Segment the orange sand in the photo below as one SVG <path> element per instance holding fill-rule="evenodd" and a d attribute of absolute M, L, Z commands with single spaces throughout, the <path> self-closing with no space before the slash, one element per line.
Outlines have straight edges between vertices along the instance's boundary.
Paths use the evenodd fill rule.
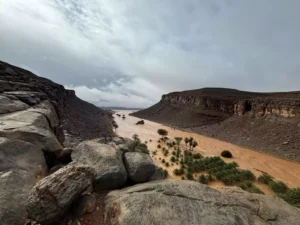
<path fill-rule="evenodd" d="M 114 115 L 116 121 L 119 126 L 117 133 L 118 135 L 131 138 L 133 134 L 138 134 L 142 141 L 148 141 L 147 145 L 151 152 L 157 149 L 157 140 L 160 138 L 156 131 L 160 128 L 165 129 L 169 132 L 168 136 L 169 138 L 180 137 L 193 137 L 198 142 L 198 146 L 194 150 L 194 152 L 199 152 L 204 156 L 220 156 L 220 153 L 224 150 L 230 150 L 235 158 L 231 159 L 225 159 L 225 162 L 236 161 L 242 169 L 250 169 L 257 177 L 261 174 L 260 170 L 268 173 L 276 179 L 284 182 L 291 188 L 300 187 L 300 164 L 288 161 L 241 147 L 222 141 L 197 134 L 178 130 L 160 124 L 145 120 L 145 125 L 135 125 L 139 118 L 132 117 L 127 115 L 133 111 L 123 111 L 118 111 L 119 114 L 127 116 L 125 120 L 124 120 L 116 115 Z M 163 158 L 161 149 L 158 149 L 158 154 L 152 157 L 158 166 L 165 167 L 158 158 Z M 180 167 L 175 165 L 168 168 L 169 174 L 172 178 L 181 178 L 173 175 L 173 169 Z M 266 187 L 262 187 L 258 184 L 256 185 L 264 190 L 267 194 Z M 169 159 L 171 155 L 170 153 L 167 160 L 171 163 Z M 153 142 L 149 142 L 150 138 Z M 214 186 L 215 184 L 210 185 Z"/>

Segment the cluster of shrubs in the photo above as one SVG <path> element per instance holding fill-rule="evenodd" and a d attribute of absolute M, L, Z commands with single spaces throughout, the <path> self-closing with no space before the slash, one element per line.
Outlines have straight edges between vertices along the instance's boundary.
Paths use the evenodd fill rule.
<path fill-rule="evenodd" d="M 250 181 L 246 181 L 246 182 L 241 184 L 240 186 L 242 189 L 251 193 L 264 194 L 264 192 L 262 191 L 251 182 Z"/>
<path fill-rule="evenodd" d="M 273 177 L 266 173 L 264 173 L 258 177 L 258 182 L 268 185 L 269 188 L 273 190 L 276 194 L 287 202 L 296 207 L 300 208 L 300 188 L 297 188 L 289 189 L 286 184 L 280 181 L 275 181 L 274 182 Z"/>

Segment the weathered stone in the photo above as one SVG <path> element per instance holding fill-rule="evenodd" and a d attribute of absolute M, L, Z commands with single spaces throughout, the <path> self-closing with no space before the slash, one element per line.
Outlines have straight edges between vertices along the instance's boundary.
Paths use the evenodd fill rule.
<path fill-rule="evenodd" d="M 110 189 L 114 189 L 119 188 L 124 185 L 127 179 L 127 174 L 123 163 L 121 151 L 112 147 L 108 145 L 102 144 L 92 140 L 93 141 L 85 141 L 79 144 L 72 154 L 72 160 L 81 164 L 88 165 L 95 169 L 96 173 L 94 184 L 96 190 Z"/>
<path fill-rule="evenodd" d="M 14 169 L 20 169 L 25 170 L 33 175 L 34 177 L 39 178 L 43 177 L 48 174 L 48 170 L 47 165 L 42 150 L 36 146 L 29 143 L 23 141 L 11 140 L 6 138 L 0 137 L 0 171 L 6 171 Z"/>
<path fill-rule="evenodd" d="M 54 222 L 58 220 L 62 214 L 66 211 L 71 204 L 84 190 L 91 186 L 94 175 L 94 171 L 91 167 L 79 165 L 71 165 L 63 168 L 59 170 L 38 182 L 33 188 L 30 192 L 26 207 L 29 218 L 34 220 L 42 224 L 49 224 Z"/>
<path fill-rule="evenodd" d="M 36 180 L 33 174 L 28 172 L 24 170 L 15 169 L 13 170 L 4 171 L 0 172 L 0 225 L 21 225 L 25 223 L 27 218 L 26 209 L 26 204 L 27 198 L 31 188 L 35 185 Z"/>
<path fill-rule="evenodd" d="M 79 216 L 88 213 L 92 213 L 95 209 L 96 201 L 96 197 L 93 195 L 82 195 L 84 196 L 80 196 L 74 203 L 72 208 L 72 212 L 75 216 Z"/>
<path fill-rule="evenodd" d="M 121 190 L 113 191 L 108 194 L 105 202 L 106 206 L 105 218 L 107 223 L 111 224 L 126 225 L 180 225 L 184 224 L 195 225 L 280 225 L 286 224 L 293 225 L 299 225 L 299 220 L 300 210 L 292 206 L 278 198 L 274 198 L 257 194 L 246 193 L 240 190 L 239 193 L 233 192 L 222 193 L 205 185 L 190 181 L 163 180 L 137 185 Z"/>
<path fill-rule="evenodd" d="M 10 113 L 13 112 L 27 109 L 29 106 L 26 104 L 20 101 L 15 99 L 11 99 L 5 96 L 0 95 L 0 114 Z"/>
<path fill-rule="evenodd" d="M 155 173 L 156 167 L 153 161 L 149 155 L 143 153 L 133 152 L 126 152 L 124 156 L 124 161 L 127 172 L 130 179 L 134 182 L 139 183 L 149 181 L 150 177 Z"/>
<path fill-rule="evenodd" d="M 119 145 L 124 143 L 124 142 L 123 138 L 119 137 L 113 137 L 112 140 L 116 145 Z"/>

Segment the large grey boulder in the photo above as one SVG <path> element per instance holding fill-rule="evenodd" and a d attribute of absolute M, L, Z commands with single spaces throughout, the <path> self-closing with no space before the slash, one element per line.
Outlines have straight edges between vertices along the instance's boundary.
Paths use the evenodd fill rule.
<path fill-rule="evenodd" d="M 12 140 L 6 138 L 0 137 L 0 171 L 6 171 L 14 169 L 20 169 L 25 170 L 30 173 L 37 178 L 41 178 L 48 174 L 48 170 L 47 165 L 42 150 L 36 146 L 24 141 Z"/>
<path fill-rule="evenodd" d="M 185 181 L 165 180 L 163 181 L 155 181 L 134 186 L 121 190 L 110 192 L 106 198 L 106 209 L 105 216 L 107 224 L 130 225 L 183 225 L 181 224 L 190 225 L 281 225 L 285 224 L 294 225 L 299 225 L 300 210 L 277 198 L 254 194 L 246 193 L 240 190 L 239 193 L 222 193 L 207 186 L 191 181 Z"/>
<path fill-rule="evenodd" d="M 133 152 L 126 152 L 124 156 L 124 161 L 127 172 L 129 177 L 132 181 L 136 183 L 140 183 L 149 181 L 150 177 L 155 173 L 156 167 L 153 161 L 149 155 L 143 153 Z"/>
<path fill-rule="evenodd" d="M 48 224 L 56 222 L 60 217 L 69 207 L 72 203 L 81 193 L 92 185 L 94 175 L 94 171 L 91 167 L 80 165 L 69 165 L 59 170 L 38 182 L 33 188 L 30 192 L 27 202 L 26 210 L 29 218 L 42 224 Z"/>
<path fill-rule="evenodd" d="M 23 225 L 26 221 L 27 217 L 26 208 L 26 203 L 28 195 L 31 189 L 35 185 L 36 180 L 33 174 L 25 170 L 21 169 L 16 169 L 12 170 L 4 171 L 0 172 L 0 225 Z"/>
<path fill-rule="evenodd" d="M 156 166 L 154 174 L 150 177 L 149 181 L 151 181 L 164 180 L 166 178 L 163 170 L 161 167 Z"/>
<path fill-rule="evenodd" d="M 26 104 L 22 102 L 17 99 L 12 99 L 2 95 L 0 95 L 0 114 L 10 113 L 13 112 L 27 109 L 29 106 Z"/>
<path fill-rule="evenodd" d="M 72 153 L 72 160 L 81 164 L 88 165 L 94 168 L 96 172 L 96 178 L 95 176 L 94 186 L 96 190 L 113 189 L 122 187 L 125 183 L 127 179 L 127 174 L 123 163 L 121 151 L 108 145 L 99 143 L 95 140 L 91 140 L 89 141 L 85 141 L 79 144 Z"/>

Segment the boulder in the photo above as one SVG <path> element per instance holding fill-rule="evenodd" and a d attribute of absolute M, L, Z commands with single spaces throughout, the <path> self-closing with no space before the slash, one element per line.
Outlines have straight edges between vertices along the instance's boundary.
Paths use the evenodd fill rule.
<path fill-rule="evenodd" d="M 143 153 L 133 152 L 126 152 L 124 156 L 124 161 L 127 172 L 129 177 L 133 182 L 138 183 L 149 181 L 150 177 L 155 173 L 156 167 L 153 161 L 149 155 Z"/>
<path fill-rule="evenodd" d="M 94 168 L 96 172 L 96 175 L 94 183 L 94 187 L 96 190 L 113 189 L 119 188 L 123 186 L 127 179 L 127 174 L 123 163 L 121 151 L 112 147 L 111 146 L 99 143 L 93 140 L 85 141 L 81 143 L 76 147 L 72 153 L 72 160 L 81 164 L 88 165 Z"/>
<path fill-rule="evenodd" d="M 35 185 L 36 180 L 33 174 L 25 170 L 21 169 L 16 169 L 12 170 L 4 171 L 0 172 L 0 225 L 21 225 L 25 223 L 27 218 L 26 209 L 26 203 L 28 195 L 31 189 Z"/>
<path fill-rule="evenodd" d="M 36 146 L 26 142 L 22 141 L 15 140 L 11 140 L 6 138 L 0 137 L 0 171 L 6 171 L 14 169 L 20 169 L 25 170 L 30 173 L 37 178 L 41 178 L 48 174 L 48 170 L 44 155 L 41 149 Z"/>
<path fill-rule="evenodd" d="M 38 182 L 33 188 L 30 192 L 27 202 L 26 208 L 29 218 L 42 224 L 48 224 L 56 222 L 64 213 L 72 203 L 81 193 L 92 185 L 94 175 L 94 171 L 91 167 L 80 165 L 68 165 L 45 178 Z"/>
<path fill-rule="evenodd" d="M 107 224 L 130 225 L 180 225 L 184 224 L 193 225 L 280 225 L 286 224 L 293 225 L 299 225 L 299 220 L 300 210 L 292 206 L 280 199 L 256 194 L 245 193 L 244 191 L 222 193 L 207 186 L 191 181 L 166 180 L 151 182 L 133 186 L 125 189 L 111 192 L 107 195 L 105 202 L 105 219 Z"/>
<path fill-rule="evenodd" d="M 80 216 L 87 213 L 91 213 L 94 211 L 96 203 L 96 199 L 95 195 L 82 195 L 84 196 L 80 196 L 74 203 L 72 209 L 72 213 L 76 216 Z"/>
<path fill-rule="evenodd" d="M 11 99 L 5 96 L 1 95 L 0 96 L 0 114 L 10 113 L 12 112 L 24 110 L 28 108 L 29 106 L 26 104 L 16 99 Z"/>

